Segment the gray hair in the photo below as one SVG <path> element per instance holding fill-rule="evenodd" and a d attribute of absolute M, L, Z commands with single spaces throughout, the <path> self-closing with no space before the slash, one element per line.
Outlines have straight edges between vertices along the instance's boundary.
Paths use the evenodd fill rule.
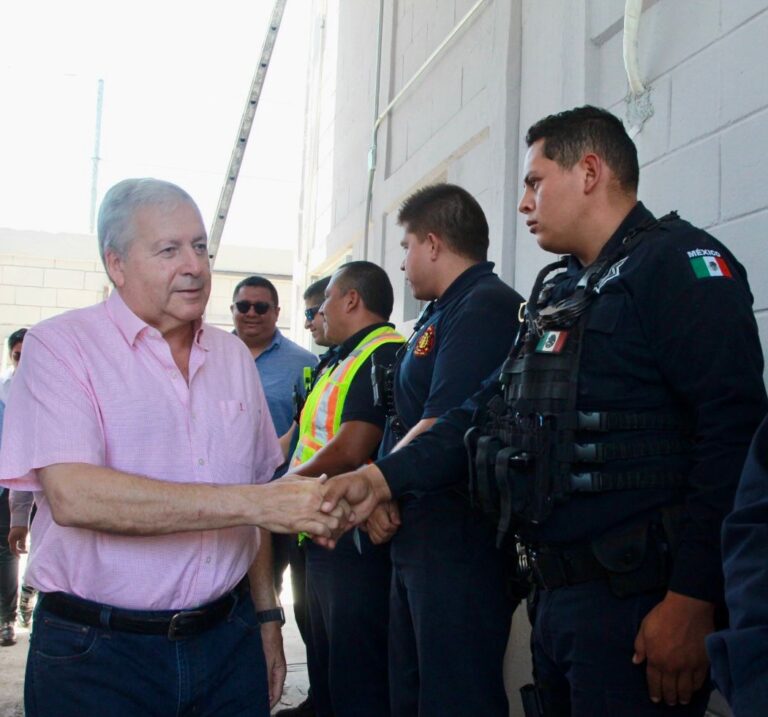
<path fill-rule="evenodd" d="M 133 216 L 141 206 L 156 206 L 170 209 L 181 203 L 188 203 L 197 209 L 197 205 L 189 194 L 179 186 L 169 182 L 152 178 L 133 178 L 121 181 L 110 188 L 105 195 L 100 207 L 98 217 L 98 241 L 101 258 L 106 269 L 106 252 L 110 250 L 123 257 L 134 237 Z"/>

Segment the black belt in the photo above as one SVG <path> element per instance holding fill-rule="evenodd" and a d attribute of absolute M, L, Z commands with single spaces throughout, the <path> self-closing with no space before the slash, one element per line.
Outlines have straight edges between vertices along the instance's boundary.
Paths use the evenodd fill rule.
<path fill-rule="evenodd" d="M 547 546 L 542 546 L 538 548 L 524 546 L 525 558 L 529 565 L 533 582 L 541 589 L 548 590 L 608 578 L 609 574 L 608 570 L 598 562 L 592 551 L 591 545 L 586 544 L 565 548 L 551 548 Z"/>
<path fill-rule="evenodd" d="M 115 631 L 138 634 L 165 635 L 171 640 L 191 637 L 211 628 L 220 622 L 227 616 L 238 601 L 239 596 L 248 593 L 248 584 L 245 578 L 230 592 L 213 602 L 194 609 L 175 611 L 145 611 L 121 609 L 86 600 L 59 592 L 41 594 L 39 600 L 40 608 L 61 618 L 85 625 L 96 627 L 107 627 Z"/>

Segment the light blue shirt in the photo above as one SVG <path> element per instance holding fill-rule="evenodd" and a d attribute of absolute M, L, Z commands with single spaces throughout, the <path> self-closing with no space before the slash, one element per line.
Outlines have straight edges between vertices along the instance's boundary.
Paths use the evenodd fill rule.
<path fill-rule="evenodd" d="M 301 396 L 305 395 L 303 376 L 305 367 L 313 367 L 319 362 L 316 355 L 283 336 L 280 331 L 276 330 L 271 345 L 255 359 L 272 419 L 278 436 L 285 434 L 294 420 L 293 391 L 295 386 Z"/>

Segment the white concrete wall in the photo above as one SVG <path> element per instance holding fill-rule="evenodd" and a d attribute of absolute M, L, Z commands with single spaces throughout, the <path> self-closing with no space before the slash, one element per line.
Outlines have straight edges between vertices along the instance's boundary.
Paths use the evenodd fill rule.
<path fill-rule="evenodd" d="M 604 106 L 624 117 L 627 86 L 622 60 L 623 0 L 585 0 L 568 4 L 558 0 L 489 0 L 381 125 L 372 208 L 372 230 L 367 252 L 363 242 L 368 149 L 372 133 L 378 3 L 343 0 L 312 0 L 313 30 L 308 92 L 301 247 L 295 268 L 298 292 L 311 276 L 320 275 L 347 253 L 380 262 L 391 273 L 396 289 L 395 319 L 406 323 L 411 317 L 400 272 L 399 230 L 394 221 L 398 205 L 409 193 L 425 183 L 442 180 L 460 183 L 477 196 L 489 217 L 492 257 L 503 277 L 526 294 L 545 258 L 516 214 L 524 130 L 542 115 L 588 102 Z M 642 167 L 640 197 L 658 214 L 676 207 L 684 217 L 722 238 L 750 269 L 757 319 L 765 342 L 768 337 L 768 283 L 760 280 L 768 268 L 768 253 L 761 236 L 768 227 L 768 163 L 763 159 L 768 140 L 768 81 L 762 69 L 768 53 L 761 39 L 768 30 L 768 0 L 646 0 L 639 37 L 640 68 L 650 88 L 654 114 L 636 138 Z M 469 0 L 385 0 L 380 105 L 382 109 L 474 3 Z"/>
<path fill-rule="evenodd" d="M 314 25 L 305 152 L 302 245 L 295 271 L 299 286 L 344 251 L 381 263 L 389 272 L 397 291 L 394 318 L 406 330 L 412 315 L 400 274 L 400 231 L 394 222 L 398 205 L 409 193 L 428 182 L 444 180 L 460 183 L 477 196 L 489 217 L 492 257 L 504 279 L 526 294 L 538 270 L 547 260 L 516 213 L 525 128 L 546 114 L 586 103 L 601 105 L 625 117 L 627 85 L 622 58 L 624 0 L 487 0 L 480 11 L 382 124 L 373 196 L 371 238 L 367 249 L 363 244 L 367 156 L 371 134 L 375 75 L 377 3 L 348 0 L 313 0 Z M 636 138 L 641 164 L 640 198 L 658 215 L 674 209 L 726 243 L 749 271 L 763 345 L 768 347 L 768 111 L 768 75 L 763 71 L 768 57 L 768 0 L 645 0 L 639 35 L 639 68 L 650 89 L 654 113 Z M 473 4 L 473 0 L 385 0 L 380 104 L 385 106 Z M 524 644 L 524 634 L 515 632 L 518 647 Z M 516 682 L 517 668 L 508 671 Z"/>

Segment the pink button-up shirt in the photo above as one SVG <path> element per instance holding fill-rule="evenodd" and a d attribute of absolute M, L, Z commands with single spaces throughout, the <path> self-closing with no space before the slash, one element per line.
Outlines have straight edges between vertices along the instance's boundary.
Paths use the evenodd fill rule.
<path fill-rule="evenodd" d="M 0 481 L 9 488 L 36 491 L 38 511 L 32 525 L 27 582 L 44 592 L 61 591 L 95 601 L 135 609 L 173 609 L 191 607 L 211 601 L 237 585 L 253 560 L 258 546 L 257 529 L 249 526 L 147 537 L 121 536 L 86 529 L 63 527 L 54 522 L 35 470 L 57 463 L 87 463 L 169 482 L 223 484 L 266 483 L 283 459 L 253 360 L 240 340 L 229 333 L 203 324 L 197 331 L 189 360 L 189 384 L 182 377 L 161 334 L 134 315 L 115 290 L 105 303 L 70 312 L 38 324 L 25 337 L 24 358 L 14 379 L 6 409 L 0 461 Z"/>

